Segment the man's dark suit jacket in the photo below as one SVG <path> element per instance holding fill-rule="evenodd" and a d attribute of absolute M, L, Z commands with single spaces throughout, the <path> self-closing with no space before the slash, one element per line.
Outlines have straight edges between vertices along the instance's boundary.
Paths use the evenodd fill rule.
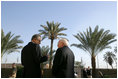
<path fill-rule="evenodd" d="M 65 46 L 61 48 L 59 48 L 57 49 L 54 59 L 53 63 L 52 72 L 53 75 L 58 78 L 74 78 L 74 55 L 72 51 L 71 51 L 69 47 Z"/>
<path fill-rule="evenodd" d="M 83 69 L 83 78 L 87 78 L 87 70 Z"/>
<path fill-rule="evenodd" d="M 40 63 L 45 62 L 43 61 L 47 61 L 47 56 L 43 56 L 42 58 L 41 53 L 40 46 L 39 45 L 32 42 L 30 42 L 22 49 L 21 58 L 21 62 L 24 67 L 24 77 L 27 78 L 40 78 L 41 76 L 41 72 Z"/>

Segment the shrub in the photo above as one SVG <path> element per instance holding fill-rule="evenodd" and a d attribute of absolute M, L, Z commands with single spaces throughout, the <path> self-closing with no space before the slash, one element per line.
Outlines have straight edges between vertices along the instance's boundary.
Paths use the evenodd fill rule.
<path fill-rule="evenodd" d="M 23 71 L 24 67 L 22 66 L 17 66 L 17 73 L 16 78 L 23 78 Z"/>

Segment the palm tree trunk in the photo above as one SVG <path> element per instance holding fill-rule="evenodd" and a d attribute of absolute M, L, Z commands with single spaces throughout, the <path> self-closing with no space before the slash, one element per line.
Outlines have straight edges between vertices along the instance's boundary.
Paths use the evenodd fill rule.
<path fill-rule="evenodd" d="M 115 60 L 116 68 L 117 66 L 117 61 Z"/>
<path fill-rule="evenodd" d="M 3 54 L 2 52 L 1 55 L 1 59 L 2 61 Z"/>
<path fill-rule="evenodd" d="M 111 66 L 113 70 L 113 65 L 111 65 Z"/>
<path fill-rule="evenodd" d="M 51 47 L 50 58 L 49 65 L 49 69 L 53 68 L 52 67 L 52 58 L 53 46 L 53 39 L 51 39 Z"/>
<path fill-rule="evenodd" d="M 5 54 L 1 53 L 1 61 L 2 63 L 3 55 Z"/>
<path fill-rule="evenodd" d="M 96 61 L 95 56 L 92 56 L 91 60 L 92 62 L 91 61 L 92 67 L 92 77 L 95 78 L 96 76 Z"/>
<path fill-rule="evenodd" d="M 2 62 L 2 56 L 1 58 L 1 64 Z"/>
<path fill-rule="evenodd" d="M 108 70 L 108 63 L 106 61 L 107 68 Z"/>

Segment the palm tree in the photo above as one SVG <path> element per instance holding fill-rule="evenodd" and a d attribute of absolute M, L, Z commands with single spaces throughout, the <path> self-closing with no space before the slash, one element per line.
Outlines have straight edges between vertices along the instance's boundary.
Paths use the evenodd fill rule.
<path fill-rule="evenodd" d="M 112 54 L 114 53 L 108 51 L 108 53 L 107 51 L 105 55 L 104 53 L 104 61 L 106 61 L 112 68 L 113 70 L 113 66 L 112 65 L 114 61 L 115 55 L 116 54 Z"/>
<path fill-rule="evenodd" d="M 50 57 L 52 57 L 53 45 L 53 41 L 58 38 L 60 38 L 57 36 L 66 36 L 66 34 L 62 33 L 59 32 L 63 31 L 68 29 L 63 27 L 59 28 L 60 24 L 61 23 L 56 22 L 58 23 L 50 22 L 50 24 L 47 20 L 47 27 L 46 25 L 42 25 L 40 26 L 44 29 L 43 30 L 39 30 L 41 36 L 42 35 L 44 36 L 41 38 L 45 39 L 47 36 L 49 40 L 50 38 L 51 42 L 51 50 Z M 49 66 L 50 70 L 52 66 L 52 58 L 50 58 L 50 62 Z"/>
<path fill-rule="evenodd" d="M 6 35 L 4 33 L 3 30 L 1 30 L 1 60 L 4 55 L 4 54 L 9 54 L 13 52 L 19 52 L 19 50 L 18 49 L 22 48 L 22 46 L 20 46 L 18 44 L 20 44 L 24 42 L 22 40 L 19 40 L 19 38 L 20 36 L 14 36 L 14 34 L 11 34 L 11 32 L 8 32 Z M 13 36 L 14 36 L 14 37 Z"/>
<path fill-rule="evenodd" d="M 110 48 L 109 44 L 111 44 L 111 43 L 116 41 L 116 39 L 114 39 L 116 35 L 108 32 L 110 32 L 110 30 L 103 31 L 105 30 L 103 29 L 98 30 L 99 27 L 97 25 L 94 30 L 93 32 L 90 26 L 89 29 L 85 30 L 87 31 L 82 33 L 83 32 L 76 33 L 78 34 L 73 36 L 78 39 L 80 42 L 80 44 L 73 44 L 70 46 L 74 46 L 78 48 L 83 49 L 83 50 L 88 52 L 90 54 L 91 58 L 92 72 L 92 76 L 95 77 L 96 75 L 96 55 L 102 51 L 103 50 L 107 48 Z"/>
<path fill-rule="evenodd" d="M 42 56 L 49 55 L 50 51 L 50 50 L 49 46 L 42 46 L 41 48 Z M 44 65 L 49 64 L 49 61 L 47 61 L 41 64 L 43 70 Z M 53 54 L 52 58 L 53 60 L 55 50 L 53 50 Z"/>
<path fill-rule="evenodd" d="M 117 52 L 117 46 L 115 46 L 114 51 L 116 54 Z"/>
<path fill-rule="evenodd" d="M 85 62 L 84 64 L 83 60 L 81 56 L 81 62 L 80 67 L 83 68 L 85 67 Z"/>
<path fill-rule="evenodd" d="M 41 48 L 42 56 L 47 55 L 49 54 L 49 50 L 50 50 L 49 46 L 42 46 Z"/>
<path fill-rule="evenodd" d="M 116 64 L 116 68 L 117 66 L 117 47 L 116 45 L 114 49 L 115 55 L 116 55 L 114 59 Z"/>
<path fill-rule="evenodd" d="M 78 67 L 79 65 L 80 67 L 81 62 L 77 61 L 76 60 L 74 64 L 76 64 L 74 65 Z"/>

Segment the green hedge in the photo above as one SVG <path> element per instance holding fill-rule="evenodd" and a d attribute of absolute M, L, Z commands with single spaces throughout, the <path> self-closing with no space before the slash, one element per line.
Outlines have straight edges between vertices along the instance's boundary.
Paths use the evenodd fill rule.
<path fill-rule="evenodd" d="M 23 78 L 23 68 L 24 70 L 23 66 L 17 66 L 17 73 L 16 78 Z"/>

